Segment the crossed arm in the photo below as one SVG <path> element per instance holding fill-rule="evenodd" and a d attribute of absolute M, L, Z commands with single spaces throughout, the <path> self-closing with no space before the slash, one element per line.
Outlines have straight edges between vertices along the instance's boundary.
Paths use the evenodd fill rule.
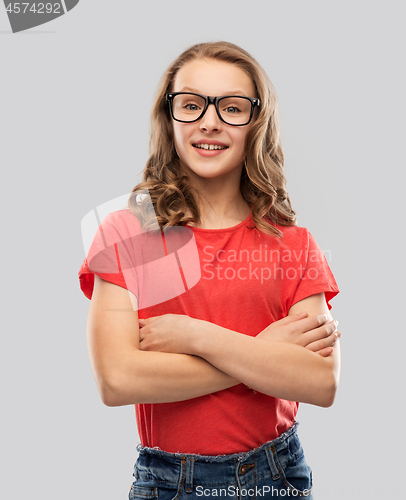
<path fill-rule="evenodd" d="M 107 406 L 118 406 L 137 403 L 155 403 L 181 401 L 205 395 L 243 383 L 251 388 L 275 397 L 304 402 L 321 406 L 329 406 L 333 403 L 339 376 L 339 347 L 336 341 L 336 326 L 331 320 L 323 294 L 315 295 L 297 303 L 290 309 L 288 317 L 269 326 L 255 338 L 225 329 L 214 324 L 180 315 L 166 315 L 142 321 L 140 330 L 138 315 L 133 309 L 128 291 L 102 280 L 96 276 L 88 323 L 88 343 L 91 366 L 101 398 Z M 308 313 L 301 317 L 297 315 L 304 311 Z"/>

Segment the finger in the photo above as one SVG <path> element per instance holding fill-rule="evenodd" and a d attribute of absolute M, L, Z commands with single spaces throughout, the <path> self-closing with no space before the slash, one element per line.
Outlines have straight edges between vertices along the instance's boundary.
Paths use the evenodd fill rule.
<path fill-rule="evenodd" d="M 319 327 L 312 330 L 307 331 L 303 336 L 302 345 L 307 345 L 318 340 L 324 339 L 329 336 L 337 330 L 338 321 L 334 320 L 326 323 Z"/>
<path fill-rule="evenodd" d="M 327 357 L 331 355 L 334 351 L 333 347 L 328 347 L 324 349 L 321 349 L 315 353 L 323 357 Z"/>
<path fill-rule="evenodd" d="M 324 338 L 316 340 L 316 341 L 309 343 L 306 347 L 315 352 L 321 349 L 333 346 L 341 335 L 341 333 L 336 331 Z"/>
<path fill-rule="evenodd" d="M 290 334 L 299 333 L 305 333 L 309 331 L 313 330 L 325 324 L 329 317 L 329 314 L 323 314 L 319 315 L 306 317 L 300 319 L 295 323 L 290 326 L 291 330 Z"/>
<path fill-rule="evenodd" d="M 292 316 L 296 319 L 302 319 L 308 317 L 308 313 L 307 311 L 303 311 L 303 312 L 292 315 L 290 316 Z"/>
<path fill-rule="evenodd" d="M 290 314 L 278 321 L 279 324 L 285 324 L 292 323 L 301 319 L 303 319 L 307 317 L 308 316 L 308 312 L 303 312 L 295 314 Z"/>
<path fill-rule="evenodd" d="M 341 336 L 341 332 L 335 331 L 328 336 L 324 338 L 308 344 L 306 347 L 314 352 L 316 352 L 329 347 L 332 347 Z"/>
<path fill-rule="evenodd" d="M 144 351 L 146 351 L 150 349 L 149 343 L 147 339 L 140 339 L 139 342 L 139 350 Z"/>
<path fill-rule="evenodd" d="M 318 315 L 309 317 L 303 321 L 303 326 L 307 329 L 304 331 L 309 331 L 317 328 L 327 324 L 329 321 L 330 323 L 330 317 L 328 313 Z"/>
<path fill-rule="evenodd" d="M 139 318 L 138 321 L 140 325 L 144 326 L 148 324 L 156 319 L 156 317 L 152 317 L 148 318 Z"/>
<path fill-rule="evenodd" d="M 145 341 L 146 333 L 146 329 L 142 328 L 139 331 L 139 340 L 140 344 L 144 339 Z"/>

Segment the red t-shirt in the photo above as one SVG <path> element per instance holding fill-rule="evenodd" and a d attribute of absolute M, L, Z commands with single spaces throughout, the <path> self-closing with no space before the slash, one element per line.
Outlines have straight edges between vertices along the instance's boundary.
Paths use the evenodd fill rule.
<path fill-rule="evenodd" d="M 102 223 L 79 273 L 81 289 L 91 299 L 95 274 L 106 280 L 131 290 L 139 299 L 139 318 L 145 318 L 170 313 L 189 315 L 250 336 L 255 336 L 271 323 L 285 317 L 293 304 L 314 294 L 324 292 L 329 309 L 331 300 L 339 291 L 333 275 L 321 250 L 307 229 L 296 226 L 276 226 L 284 234 L 281 239 L 253 228 L 252 214 L 238 225 L 224 229 L 178 228 L 184 231 L 165 238 L 159 233 L 145 236 L 136 217 L 127 209 L 110 213 Z M 135 405 L 139 435 L 143 446 L 158 447 L 164 451 L 210 455 L 227 454 L 248 451 L 276 438 L 294 424 L 299 403 L 275 398 L 250 390 L 243 383 L 228 389 L 182 402 Z"/>

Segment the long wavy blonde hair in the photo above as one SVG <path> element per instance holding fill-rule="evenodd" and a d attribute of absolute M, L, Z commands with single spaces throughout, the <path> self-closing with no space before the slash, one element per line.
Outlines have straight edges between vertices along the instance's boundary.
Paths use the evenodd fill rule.
<path fill-rule="evenodd" d="M 281 141 L 278 105 L 275 89 L 262 67 L 249 53 L 235 44 L 220 41 L 196 44 L 186 50 L 174 61 L 163 75 L 151 113 L 150 155 L 143 173 L 143 180 L 133 190 L 129 200 L 129 208 L 144 224 L 152 229 L 160 229 L 171 226 L 183 226 L 187 224 L 201 222 L 197 202 L 198 196 L 182 166 L 175 149 L 172 122 L 165 94 L 172 91 L 177 72 L 188 62 L 197 59 L 210 58 L 230 63 L 241 68 L 252 78 L 260 103 L 260 109 L 246 138 L 246 156 L 240 184 L 241 193 L 245 201 L 252 206 L 252 213 L 254 224 L 259 230 L 281 237 L 281 232 L 270 223 L 288 226 L 297 224 L 286 188 L 286 179 L 283 171 L 284 157 Z M 139 190 L 149 190 L 153 206 L 153 210 L 150 202 L 143 207 L 136 195 Z M 191 215 L 186 216 L 187 208 Z"/>

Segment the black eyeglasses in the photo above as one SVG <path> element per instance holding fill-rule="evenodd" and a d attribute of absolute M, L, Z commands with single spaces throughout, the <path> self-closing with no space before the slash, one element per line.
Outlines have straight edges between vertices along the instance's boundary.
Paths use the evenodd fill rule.
<path fill-rule="evenodd" d="M 206 96 L 188 92 L 166 93 L 166 98 L 169 103 L 170 112 L 173 119 L 179 122 L 186 123 L 190 123 L 195 122 L 201 119 L 207 110 L 209 105 L 213 104 L 221 121 L 229 125 L 238 126 L 247 125 L 252 119 L 255 107 L 260 105 L 260 99 L 233 95 L 216 97 Z"/>

